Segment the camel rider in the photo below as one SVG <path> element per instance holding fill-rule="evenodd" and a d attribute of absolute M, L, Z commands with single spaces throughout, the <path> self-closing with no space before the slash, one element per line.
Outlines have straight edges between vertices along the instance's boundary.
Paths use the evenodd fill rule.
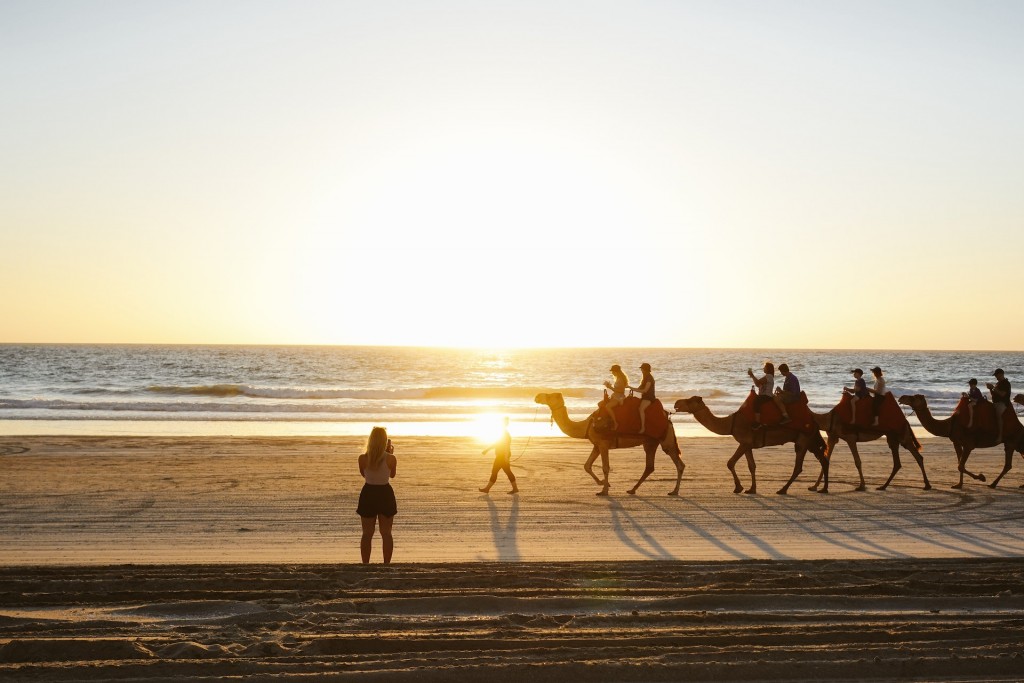
<path fill-rule="evenodd" d="M 1011 384 L 1005 377 L 1003 369 L 996 369 L 993 374 L 997 381 L 994 385 L 988 382 L 987 387 L 991 393 L 998 430 L 997 442 L 1002 441 L 1003 431 L 1003 416 L 1007 408 L 1011 407 Z"/>
<path fill-rule="evenodd" d="M 754 421 L 753 428 L 758 430 L 761 426 L 760 417 L 761 406 L 768 402 L 774 402 L 774 388 L 775 376 L 774 378 L 775 369 L 773 363 L 769 362 L 765 362 L 763 369 L 764 375 L 759 378 L 753 373 L 751 368 L 748 368 L 748 375 L 752 380 L 756 388 L 756 393 L 753 404 L 754 412 Z"/>
<path fill-rule="evenodd" d="M 616 364 L 611 366 L 610 371 L 614 379 L 614 383 L 606 380 L 603 385 L 612 392 L 608 398 L 604 405 L 604 410 L 611 419 L 614 431 L 618 431 L 618 425 L 613 408 L 623 404 L 625 397 L 625 392 L 628 387 L 628 378 L 619 365 Z"/>
<path fill-rule="evenodd" d="M 969 418 L 967 426 L 968 430 L 973 428 L 975 409 L 979 402 L 987 401 L 984 395 L 978 387 L 976 378 L 971 378 L 968 383 L 969 388 L 968 392 L 964 392 L 960 395 L 967 400 L 967 405 Z M 954 411 L 954 415 L 959 414 L 959 408 Z"/>
<path fill-rule="evenodd" d="M 873 398 L 872 403 L 872 408 L 873 426 L 879 425 L 879 412 L 885 396 L 887 392 L 886 387 L 886 381 L 883 375 L 883 371 L 880 367 L 876 366 L 871 369 L 874 380 L 874 386 L 867 389 Z"/>
<path fill-rule="evenodd" d="M 791 420 L 786 405 L 797 403 L 800 399 L 801 393 L 801 389 L 798 377 L 790 371 L 789 366 L 783 362 L 778 369 L 785 379 L 781 389 L 776 389 L 774 400 L 783 417 L 781 423 L 786 423 Z"/>
<path fill-rule="evenodd" d="M 865 380 L 863 378 L 863 372 L 859 367 L 851 372 L 855 379 L 853 388 L 844 386 L 843 391 L 851 396 L 851 423 L 856 423 L 856 406 L 857 402 L 870 396 Z"/>
<path fill-rule="evenodd" d="M 651 368 L 650 364 L 645 362 L 640 367 L 642 374 L 642 379 L 639 387 L 627 387 L 631 390 L 640 394 L 640 404 L 639 408 L 640 424 L 640 433 L 644 433 L 646 417 L 646 410 L 655 399 L 655 381 L 651 373 Z"/>

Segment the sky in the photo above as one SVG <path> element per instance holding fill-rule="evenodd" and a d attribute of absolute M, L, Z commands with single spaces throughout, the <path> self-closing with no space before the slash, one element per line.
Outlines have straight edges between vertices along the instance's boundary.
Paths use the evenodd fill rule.
<path fill-rule="evenodd" d="M 1017 282 L 1024 247 L 1024 2 L 931 1 L 486 2 L 7 2 L 0 8 L 0 342 L 375 344 L 430 346 L 581 346 L 1024 350 L 1024 319 Z"/>

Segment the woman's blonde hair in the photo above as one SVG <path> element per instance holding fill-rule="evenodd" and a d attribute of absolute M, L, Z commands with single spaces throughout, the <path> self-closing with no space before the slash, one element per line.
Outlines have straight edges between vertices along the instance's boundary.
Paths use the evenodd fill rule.
<path fill-rule="evenodd" d="M 381 427 L 374 427 L 369 435 L 366 446 L 366 453 L 368 457 L 368 465 L 371 469 L 380 467 L 381 463 L 385 460 L 385 453 L 388 437 L 385 428 Z"/>

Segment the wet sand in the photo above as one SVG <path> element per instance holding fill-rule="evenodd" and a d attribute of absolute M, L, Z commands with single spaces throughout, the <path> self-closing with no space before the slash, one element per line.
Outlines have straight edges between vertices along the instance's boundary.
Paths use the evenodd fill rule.
<path fill-rule="evenodd" d="M 725 439 L 686 439 L 683 445 L 686 468 L 680 498 L 671 498 L 670 460 L 659 455 L 657 471 L 634 498 L 625 494 L 643 468 L 639 450 L 613 453 L 612 497 L 595 497 L 596 486 L 581 469 L 588 444 L 566 439 L 537 439 L 512 446 L 522 494 L 508 497 L 502 478 L 488 497 L 476 491 L 489 474 L 490 459 L 469 439 L 403 439 L 396 443 L 399 462 L 395 566 L 358 566 L 358 439 L 5 437 L 0 449 L 0 680 L 162 680 L 246 675 L 255 680 L 629 680 L 983 680 L 1024 678 L 1018 634 L 1024 621 L 1024 495 L 1020 462 L 996 491 L 973 481 L 954 492 L 955 457 L 945 442 L 926 440 L 926 462 L 935 490 L 922 491 L 920 473 L 908 457 L 889 492 L 872 490 L 888 476 L 892 457 L 877 443 L 862 446 L 869 492 L 858 492 L 850 453 L 841 445 L 833 459 L 832 494 L 806 491 L 818 468 L 812 461 L 786 498 L 774 494 L 792 470 L 792 450 L 777 447 L 758 454 L 759 495 L 734 494 L 725 463 L 733 448 Z M 992 449 L 972 457 L 972 468 L 992 476 L 1003 461 Z"/>

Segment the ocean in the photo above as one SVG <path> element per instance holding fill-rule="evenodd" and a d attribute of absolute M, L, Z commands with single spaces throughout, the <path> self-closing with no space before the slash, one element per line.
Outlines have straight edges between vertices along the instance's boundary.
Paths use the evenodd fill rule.
<path fill-rule="evenodd" d="M 537 392 L 563 392 L 571 415 L 579 419 L 593 411 L 611 364 L 621 364 L 635 386 L 642 361 L 652 364 L 658 395 L 669 410 L 677 398 L 700 395 L 719 415 L 734 411 L 749 391 L 748 366 L 758 371 L 765 360 L 788 363 L 819 413 L 838 402 L 842 386 L 852 384 L 850 369 L 882 366 L 893 394 L 924 394 L 936 415 L 948 415 L 972 376 L 983 386 L 997 366 L 1003 368 L 1011 382 L 1024 380 L 1024 352 L 973 352 L 852 350 L 621 349 L 534 349 L 480 350 L 389 347 L 0 344 L 0 434 L 263 435 L 364 435 L 372 424 L 386 425 L 393 434 L 439 436 L 477 435 L 498 416 L 509 415 L 513 435 L 559 435 L 550 424 L 548 410 L 533 403 Z M 709 434 L 687 414 L 672 417 L 682 435 Z"/>

